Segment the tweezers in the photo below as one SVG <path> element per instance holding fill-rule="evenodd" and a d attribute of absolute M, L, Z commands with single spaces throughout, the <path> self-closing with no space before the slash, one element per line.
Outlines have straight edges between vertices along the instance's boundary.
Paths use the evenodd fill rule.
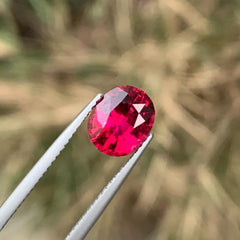
<path fill-rule="evenodd" d="M 66 128 L 53 143 L 23 179 L 3 204 L 0 208 L 0 232 L 24 200 L 29 194 L 60 153 L 76 131 L 96 104 L 102 97 L 102 94 L 98 94 L 75 118 Z M 151 133 L 143 143 L 127 162 L 105 187 L 90 207 L 82 217 L 76 224 L 64 240 L 79 240 L 84 239 L 87 234 L 101 215 L 123 183 L 137 162 L 142 153 L 153 137 Z"/>

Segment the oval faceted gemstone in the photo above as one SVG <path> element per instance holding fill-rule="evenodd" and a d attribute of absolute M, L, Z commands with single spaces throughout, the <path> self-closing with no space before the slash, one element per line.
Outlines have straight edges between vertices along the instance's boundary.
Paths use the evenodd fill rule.
<path fill-rule="evenodd" d="M 121 156 L 129 154 L 133 152 L 140 147 L 143 142 L 145 141 L 149 134 L 154 122 L 155 112 L 152 101 L 144 91 L 136 87 L 124 85 L 115 88 L 106 93 L 93 109 L 90 115 L 88 123 L 88 131 L 90 138 L 93 143 L 101 152 L 114 156 Z"/>

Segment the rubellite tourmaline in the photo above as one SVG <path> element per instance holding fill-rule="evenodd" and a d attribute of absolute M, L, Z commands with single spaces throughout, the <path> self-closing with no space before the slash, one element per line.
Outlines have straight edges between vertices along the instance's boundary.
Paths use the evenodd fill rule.
<path fill-rule="evenodd" d="M 106 93 L 93 109 L 90 115 L 88 123 L 88 132 L 91 140 L 96 147 L 103 153 L 114 156 L 121 156 L 129 154 L 133 152 L 140 147 L 143 142 L 145 141 L 149 134 L 154 122 L 155 112 L 152 101 L 144 91 L 138 88 L 132 86 L 124 85 L 115 88 Z"/>

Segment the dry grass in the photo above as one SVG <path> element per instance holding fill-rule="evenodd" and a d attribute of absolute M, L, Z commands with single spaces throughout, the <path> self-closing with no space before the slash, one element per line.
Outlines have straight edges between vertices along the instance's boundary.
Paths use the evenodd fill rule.
<path fill-rule="evenodd" d="M 55 138 L 87 102 L 98 92 L 104 92 L 117 85 L 124 84 L 134 85 L 142 88 L 148 92 L 155 104 L 157 114 L 154 129 L 154 140 L 125 184 L 99 221 L 86 239 L 177 240 L 233 240 L 240 239 L 240 176 L 239 148 L 240 134 L 239 116 L 240 100 L 239 88 L 240 70 L 240 6 L 238 1 L 207 0 L 199 1 L 176 0 L 162 1 L 123 1 L 119 0 L 79 1 L 54 1 L 20 0 L 18 1 L 1 1 L 0 6 L 0 181 L 0 201 L 2 202 Z M 108 157 L 98 152 L 89 142 L 86 127 L 81 128 L 64 151 L 5 228 L 1 234 L 2 239 L 63 239 L 67 233 L 102 188 L 120 167 L 127 158 L 117 159 Z"/>

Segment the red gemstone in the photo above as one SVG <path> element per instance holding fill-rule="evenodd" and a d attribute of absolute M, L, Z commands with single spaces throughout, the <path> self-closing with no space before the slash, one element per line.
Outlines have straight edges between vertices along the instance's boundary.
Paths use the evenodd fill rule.
<path fill-rule="evenodd" d="M 93 109 L 90 115 L 88 125 L 88 131 L 90 138 L 93 143 L 101 152 L 114 156 L 121 156 L 129 154 L 133 152 L 140 147 L 143 142 L 145 141 L 149 134 L 154 122 L 155 112 L 152 101 L 144 91 L 136 87 L 124 85 L 115 88 L 106 93 Z"/>

